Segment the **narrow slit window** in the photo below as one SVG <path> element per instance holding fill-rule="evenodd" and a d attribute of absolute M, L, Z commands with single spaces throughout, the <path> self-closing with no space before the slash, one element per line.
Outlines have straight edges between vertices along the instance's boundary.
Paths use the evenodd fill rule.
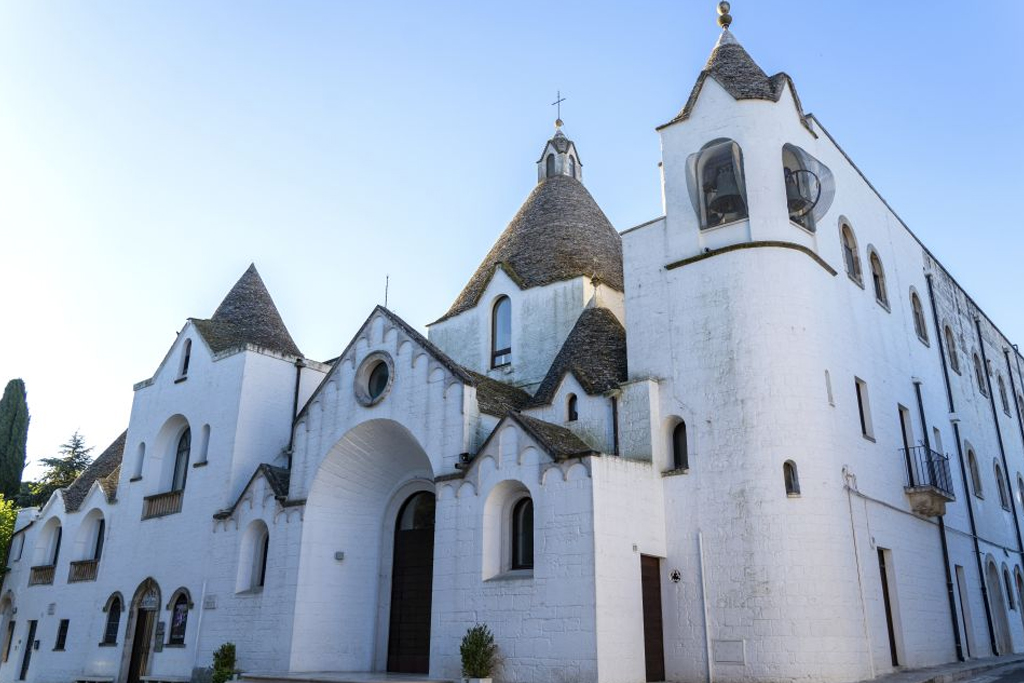
<path fill-rule="evenodd" d="M 567 401 L 567 421 L 578 421 L 578 400 L 576 394 L 569 394 Z"/>
<path fill-rule="evenodd" d="M 61 619 L 59 625 L 55 645 L 53 649 L 56 651 L 61 651 L 65 650 L 66 643 L 69 627 L 69 619 Z"/>
<path fill-rule="evenodd" d="M 973 356 L 974 367 L 979 391 L 983 396 L 988 396 L 988 393 L 986 383 L 986 374 L 984 368 L 984 364 L 979 356 L 976 352 Z"/>
<path fill-rule="evenodd" d="M 867 385 L 862 379 L 855 379 L 855 386 L 858 406 L 860 426 L 862 435 L 869 439 L 873 439 L 873 427 L 871 417 Z"/>
<path fill-rule="evenodd" d="M 1008 415 L 1010 415 L 1010 406 L 1005 382 L 1001 374 L 997 378 L 997 383 L 1003 411 Z"/>
<path fill-rule="evenodd" d="M 96 528 L 96 537 L 93 549 L 93 560 L 97 561 L 101 559 L 104 544 L 105 530 L 105 519 L 101 518 L 97 521 Z"/>
<path fill-rule="evenodd" d="M 192 339 L 186 339 L 183 346 L 182 357 L 179 374 L 179 379 L 187 376 L 189 370 L 192 345 Z"/>
<path fill-rule="evenodd" d="M 685 421 L 681 421 L 673 428 L 672 437 L 672 468 L 675 470 L 685 470 L 689 468 L 688 457 L 687 430 Z"/>
<path fill-rule="evenodd" d="M 951 328 L 947 326 L 944 331 L 945 340 L 947 348 L 947 353 L 950 367 L 955 373 L 960 374 L 961 372 L 959 362 L 959 357 L 956 348 L 956 344 L 955 337 Z"/>
<path fill-rule="evenodd" d="M 508 296 L 502 296 L 495 303 L 492 312 L 492 367 L 496 368 L 511 364 L 511 302 Z"/>
<path fill-rule="evenodd" d="M 534 516 L 532 499 L 527 497 L 520 500 L 512 507 L 512 530 L 511 539 L 512 543 L 511 564 L 511 569 L 532 569 L 534 565 Z"/>
<path fill-rule="evenodd" d="M 796 464 L 792 461 L 786 461 L 783 466 L 784 478 L 785 486 L 787 495 L 793 497 L 800 495 L 800 487 L 797 468 Z"/>
<path fill-rule="evenodd" d="M 968 464 L 975 496 L 980 498 L 984 498 L 982 483 L 975 453 L 971 450 L 968 450 Z"/>
<path fill-rule="evenodd" d="M 849 225 L 844 223 L 841 228 L 841 239 L 845 266 L 849 277 L 858 283 L 862 283 L 862 277 L 859 258 L 857 251 L 857 244 L 852 229 Z"/>
<path fill-rule="evenodd" d="M 176 449 L 171 491 L 180 491 L 184 489 L 186 483 L 188 466 L 191 447 L 191 430 L 187 427 L 180 437 Z"/>
<path fill-rule="evenodd" d="M 911 302 L 914 325 L 916 334 L 923 342 L 927 343 L 928 339 L 927 326 L 922 304 L 920 299 L 916 292 L 911 292 Z"/>
<path fill-rule="evenodd" d="M 107 617 L 104 632 L 104 636 L 101 644 L 108 645 L 116 645 L 122 608 L 120 597 L 115 596 L 111 600 L 107 612 Z"/>
<path fill-rule="evenodd" d="M 546 158 L 545 167 L 546 173 L 546 177 L 549 178 L 555 175 L 555 156 L 549 153 Z"/>
<path fill-rule="evenodd" d="M 1009 510 L 1010 508 L 1010 504 L 1006 481 L 1001 467 L 996 461 L 994 464 L 994 469 L 997 487 L 998 487 L 1000 503 L 1003 508 Z"/>
<path fill-rule="evenodd" d="M 884 270 L 880 259 L 877 253 L 872 252 L 870 258 L 870 263 L 872 275 L 872 280 L 876 301 L 884 307 L 888 308 L 888 301 Z"/>

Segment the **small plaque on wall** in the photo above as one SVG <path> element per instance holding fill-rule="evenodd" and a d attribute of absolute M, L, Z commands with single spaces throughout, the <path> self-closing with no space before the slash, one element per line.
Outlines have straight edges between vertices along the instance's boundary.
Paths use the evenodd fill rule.
<path fill-rule="evenodd" d="M 745 640 L 713 640 L 713 646 L 714 662 L 717 664 L 730 664 L 745 665 Z"/>
<path fill-rule="evenodd" d="M 165 628 L 165 621 L 159 621 L 156 626 L 155 635 L 154 652 L 162 652 L 164 644 Z"/>
<path fill-rule="evenodd" d="M 214 594 L 205 596 L 203 600 L 203 609 L 208 610 L 217 609 L 217 596 Z"/>

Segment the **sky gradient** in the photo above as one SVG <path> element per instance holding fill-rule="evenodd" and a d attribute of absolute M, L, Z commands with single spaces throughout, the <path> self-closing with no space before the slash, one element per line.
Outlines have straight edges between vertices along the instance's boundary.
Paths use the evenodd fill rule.
<path fill-rule="evenodd" d="M 47 457 L 78 428 L 99 452 L 128 425 L 133 383 L 151 377 L 187 317 L 208 317 L 249 263 L 255 261 L 299 347 L 312 359 L 335 357 L 382 296 L 390 274 L 390 307 L 420 329 L 445 311 L 536 182 L 534 163 L 553 129 L 555 91 L 563 91 L 565 132 L 576 141 L 591 192 L 619 231 L 661 215 L 656 127 L 679 111 L 718 36 L 714 2 L 378 2 L 38 2 L 0 3 L 0 382 L 24 377 L 32 415 L 28 459 Z M 764 70 L 792 75 L 806 110 L 815 114 L 906 222 L 1011 340 L 1024 343 L 1020 296 L 1024 234 L 1016 203 L 1024 193 L 1022 95 L 1024 3 L 1005 3 L 995 12 L 977 3 L 777 0 L 733 2 L 734 34 Z"/>

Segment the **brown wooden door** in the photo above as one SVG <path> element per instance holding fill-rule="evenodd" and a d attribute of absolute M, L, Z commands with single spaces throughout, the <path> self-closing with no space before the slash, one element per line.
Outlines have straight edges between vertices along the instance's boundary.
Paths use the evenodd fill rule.
<path fill-rule="evenodd" d="M 146 675 L 156 615 L 156 611 L 139 609 L 137 612 L 134 635 L 132 643 L 132 650 L 128 673 L 128 683 L 139 683 L 140 677 Z"/>
<path fill-rule="evenodd" d="M 643 617 L 646 681 L 665 681 L 663 625 L 662 612 L 660 562 L 659 558 L 641 555 L 642 605 Z"/>
<path fill-rule="evenodd" d="M 387 669 L 391 672 L 408 673 L 429 673 L 429 662 L 434 532 L 434 495 L 427 493 L 419 493 L 410 498 L 405 505 L 396 525 L 392 579 Z"/>
<path fill-rule="evenodd" d="M 24 680 L 27 675 L 31 659 L 32 652 L 34 648 L 34 644 L 38 621 L 32 620 L 28 622 L 29 626 L 25 646 L 22 665 L 19 676 L 19 680 Z"/>

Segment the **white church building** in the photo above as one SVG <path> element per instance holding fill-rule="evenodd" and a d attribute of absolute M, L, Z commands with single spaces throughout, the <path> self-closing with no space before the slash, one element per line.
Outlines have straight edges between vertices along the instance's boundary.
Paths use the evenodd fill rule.
<path fill-rule="evenodd" d="M 245 272 L 209 318 L 189 318 L 151 377 L 137 383 L 128 428 L 73 485 L 20 516 L 0 597 L 1 683 L 151 683 L 205 680 L 214 650 L 232 641 L 246 681 L 385 680 L 459 679 L 461 637 L 477 622 L 492 628 L 504 662 L 496 680 L 509 683 L 567 683 L 856 681 L 908 667 L 1024 651 L 1024 577 L 1021 528 L 1024 487 L 1024 358 L 897 215 L 815 117 L 805 112 L 789 75 L 766 75 L 734 37 L 722 6 L 722 33 L 681 111 L 661 125 L 663 216 L 617 232 L 586 188 L 580 154 L 559 123 L 537 162 L 537 184 L 451 306 L 425 328 L 378 306 L 332 361 L 304 358 L 254 266 Z"/>

